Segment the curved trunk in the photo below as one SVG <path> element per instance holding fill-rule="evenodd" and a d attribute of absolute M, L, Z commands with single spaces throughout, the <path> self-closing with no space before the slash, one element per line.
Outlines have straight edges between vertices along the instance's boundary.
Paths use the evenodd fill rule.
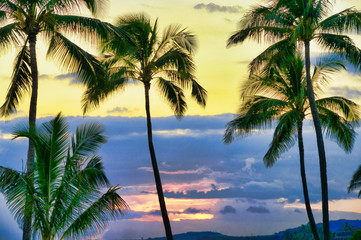
<path fill-rule="evenodd" d="M 29 112 L 29 128 L 31 129 L 35 128 L 36 120 L 37 101 L 38 93 L 38 70 L 36 52 L 36 36 L 34 33 L 33 35 L 29 35 L 30 57 L 32 84 L 30 105 Z M 23 240 L 31 240 L 31 227 L 32 209 L 28 199 L 26 199 L 26 209 L 24 218 L 23 233 Z M 26 168 L 26 173 L 30 175 L 34 172 L 35 165 L 34 160 L 34 148 L 32 143 L 29 139 L 29 144 L 28 148 Z"/>
<path fill-rule="evenodd" d="M 300 163 L 300 170 L 302 182 L 303 191 L 306 210 L 310 225 L 313 235 L 315 240 L 320 240 L 319 236 L 318 235 L 317 228 L 313 215 L 310 203 L 308 192 L 308 191 L 305 168 L 304 155 L 304 148 L 302 131 L 302 127 L 303 123 L 301 119 L 298 123 L 298 143 L 299 147 Z"/>
<path fill-rule="evenodd" d="M 319 157 L 320 171 L 321 180 L 322 202 L 323 227 L 324 235 L 324 240 L 330 240 L 329 223 L 328 200 L 328 194 L 327 171 L 327 166 L 326 159 L 325 150 L 322 133 L 321 125 L 316 105 L 315 100 L 313 88 L 311 80 L 310 67 L 310 41 L 304 41 L 305 47 L 306 76 L 307 82 L 307 94 L 309 101 L 310 106 L 313 120 L 316 133 L 317 144 Z"/>
<path fill-rule="evenodd" d="M 147 128 L 148 142 L 150 155 L 151 159 L 156 186 L 160 208 L 165 229 L 166 235 L 167 240 L 173 240 L 173 239 L 170 222 L 169 220 L 163 193 L 162 187 L 161 180 L 158 167 L 154 148 L 153 144 L 152 133 L 152 129 L 150 111 L 150 106 L 149 95 L 150 85 L 149 83 L 145 83 L 145 105 L 147 120 Z"/>

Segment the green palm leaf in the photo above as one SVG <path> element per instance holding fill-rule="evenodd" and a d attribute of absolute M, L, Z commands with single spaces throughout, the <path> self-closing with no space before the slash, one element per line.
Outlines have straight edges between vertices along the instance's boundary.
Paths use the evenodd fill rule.
<path fill-rule="evenodd" d="M 9 88 L 5 99 L 5 103 L 1 106 L 0 111 L 0 116 L 7 116 L 16 111 L 16 107 L 20 101 L 24 93 L 29 91 L 31 86 L 30 54 L 29 49 L 26 44 L 25 44 L 18 54 L 15 60 L 15 65 L 13 74 L 11 84 Z"/>
<path fill-rule="evenodd" d="M 77 73 L 78 79 L 80 81 L 86 83 L 93 81 L 94 82 L 98 78 L 96 77 L 106 75 L 101 65 L 97 59 L 93 56 L 85 51 L 62 35 L 56 32 L 51 40 L 47 54 L 47 56 L 57 60 L 61 67 L 68 72 L 73 72 Z"/>
<path fill-rule="evenodd" d="M 98 232 L 106 227 L 105 220 L 112 218 L 117 218 L 124 214 L 123 209 L 127 209 L 128 207 L 122 198 L 115 192 L 120 189 L 117 185 L 116 187 L 112 187 L 95 202 L 80 215 L 66 230 L 62 235 L 60 239 L 66 238 L 77 235 L 89 235 L 89 232 Z"/>
<path fill-rule="evenodd" d="M 161 91 L 161 92 L 168 103 L 169 103 L 177 118 L 180 118 L 184 113 L 187 107 L 182 89 L 170 81 L 166 80 L 162 78 L 159 78 L 157 84 Z"/>
<path fill-rule="evenodd" d="M 272 167 L 280 156 L 283 153 L 288 150 L 293 146 L 296 141 L 295 135 L 297 131 L 297 124 L 300 119 L 296 111 L 291 111 L 282 115 L 280 118 L 274 133 L 273 138 L 268 150 L 263 159 L 264 163 L 266 167 Z"/>

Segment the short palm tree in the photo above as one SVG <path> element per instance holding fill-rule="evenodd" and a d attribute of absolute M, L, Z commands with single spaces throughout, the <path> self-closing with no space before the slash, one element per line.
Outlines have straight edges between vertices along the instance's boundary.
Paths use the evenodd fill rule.
<path fill-rule="evenodd" d="M 315 101 L 314 92 L 311 82 L 310 43 L 313 40 L 327 51 L 340 54 L 342 57 L 359 66 L 361 62 L 361 51 L 354 43 L 351 38 L 344 34 L 361 32 L 361 13 L 353 8 L 347 9 L 333 15 L 326 17 L 331 11 L 332 6 L 332 2 L 328 0 L 267 0 L 267 4 L 263 6 L 259 6 L 255 7 L 245 14 L 240 23 L 240 29 L 233 34 L 228 40 L 228 46 L 240 43 L 249 38 L 259 40 L 263 38 L 274 43 L 253 60 L 250 67 L 252 72 L 267 59 L 271 56 L 276 56 L 281 57 L 288 54 L 285 50 L 291 47 L 297 47 L 299 42 L 304 45 L 305 56 L 306 74 L 308 96 L 313 120 L 315 127 L 318 150 L 319 154 L 322 198 L 324 240 L 329 240 L 328 186 L 327 185 L 327 170 L 326 157 L 320 121 Z"/>
<path fill-rule="evenodd" d="M 16 129 L 14 138 L 26 137 L 32 140 L 34 144 L 36 160 L 33 174 L 27 174 L 0 166 L 0 190 L 5 196 L 10 210 L 21 226 L 26 211 L 32 211 L 33 221 L 33 234 L 36 239 L 50 240 L 55 239 L 75 239 L 99 232 L 104 229 L 108 220 L 119 218 L 129 207 L 118 194 L 119 186 L 111 187 L 105 173 L 101 159 L 94 154 L 106 140 L 103 127 L 99 124 L 93 123 L 84 124 L 78 127 L 75 134 L 71 136 L 64 119 L 59 115 L 51 121 L 45 123 L 37 130 L 27 128 Z M 109 187 L 104 193 L 104 187 Z M 26 201 L 26 195 L 30 201 Z"/>
<path fill-rule="evenodd" d="M 94 42 L 100 38 L 102 39 L 106 38 L 108 33 L 114 31 L 111 25 L 92 18 L 74 15 L 82 9 L 88 9 L 92 14 L 96 14 L 102 7 L 104 0 L 0 0 L 0 24 L 4 24 L 0 27 L 0 43 L 2 50 L 20 46 L 20 49 L 15 60 L 14 68 L 12 76 L 12 80 L 5 99 L 5 103 L 0 107 L 0 116 L 7 116 L 16 110 L 17 106 L 25 92 L 31 93 L 29 116 L 29 121 L 30 125 L 35 125 L 36 119 L 38 91 L 38 72 L 36 46 L 37 41 L 39 37 L 50 43 L 49 46 L 47 56 L 56 60 L 64 70 L 71 72 L 77 72 L 80 79 L 84 81 L 99 74 L 102 74 L 102 70 L 94 57 L 67 38 L 64 34 L 75 34 L 83 37 L 90 42 Z M 32 172 L 34 165 L 33 158 L 34 152 L 31 141 L 29 144 L 27 165 L 27 171 Z M 24 239 L 30 239 L 30 223 L 26 221 L 24 225 Z M 119 30 L 117 33 L 122 34 Z"/>
<path fill-rule="evenodd" d="M 104 43 L 104 52 L 108 54 L 103 58 L 103 63 L 108 74 L 106 78 L 100 79 L 96 79 L 92 84 L 88 84 L 83 101 L 84 112 L 88 111 L 90 107 L 95 107 L 110 94 L 115 91 L 121 90 L 125 87 L 127 83 L 136 81 L 143 84 L 145 93 L 145 106 L 147 121 L 147 131 L 149 148 L 159 202 L 166 234 L 168 240 L 173 239 L 162 188 L 161 180 L 157 163 L 153 142 L 149 92 L 152 84 L 158 89 L 179 119 L 184 114 L 187 107 L 184 93 L 182 88 L 191 88 L 191 94 L 198 104 L 205 106 L 206 102 L 206 91 L 199 85 L 195 79 L 194 73 L 195 67 L 193 61 L 193 53 L 196 47 L 196 37 L 187 30 L 175 25 L 171 25 L 164 30 L 161 37 L 158 31 L 158 20 L 153 25 L 149 18 L 143 14 L 136 14 L 119 18 L 116 26 L 128 32 L 134 44 L 125 46 L 123 40 L 115 35 Z"/>
<path fill-rule="evenodd" d="M 228 144 L 232 142 L 237 136 L 245 136 L 252 133 L 253 129 L 260 129 L 270 127 L 275 121 L 277 125 L 269 148 L 263 159 L 266 166 L 271 168 L 281 154 L 291 148 L 298 138 L 300 164 L 300 168 L 305 204 L 308 217 L 312 231 L 315 240 L 320 239 L 318 234 L 309 199 L 304 160 L 304 149 L 302 131 L 304 119 L 310 114 L 310 108 L 307 96 L 304 63 L 300 57 L 291 55 L 277 62 L 267 65 L 264 69 L 254 72 L 247 81 L 243 84 L 242 91 L 242 97 L 244 101 L 241 105 L 238 116 L 233 120 L 228 123 L 224 136 L 224 142 Z M 360 115 L 358 107 L 354 102 L 342 97 L 336 96 L 316 100 L 316 104 L 320 115 L 321 125 L 324 131 L 328 137 L 334 140 L 347 152 L 351 151 L 356 135 L 354 128 Z M 312 82 L 316 90 L 316 94 L 320 92 L 322 85 L 327 82 L 329 75 L 343 66 L 338 61 L 326 61 L 314 68 Z"/>

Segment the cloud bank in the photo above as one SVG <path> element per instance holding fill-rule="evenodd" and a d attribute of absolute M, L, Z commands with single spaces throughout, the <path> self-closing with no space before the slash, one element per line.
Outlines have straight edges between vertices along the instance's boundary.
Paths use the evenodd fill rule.
<path fill-rule="evenodd" d="M 195 7 L 193 8 L 199 10 L 204 9 L 208 12 L 210 13 L 217 12 L 236 13 L 239 13 L 244 9 L 240 6 L 224 6 L 213 3 L 206 4 L 202 3 L 200 3 L 194 6 Z"/>

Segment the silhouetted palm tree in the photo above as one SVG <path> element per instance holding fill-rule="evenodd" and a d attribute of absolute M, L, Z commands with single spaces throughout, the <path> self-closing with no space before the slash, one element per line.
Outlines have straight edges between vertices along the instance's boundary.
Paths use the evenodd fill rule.
<path fill-rule="evenodd" d="M 194 75 L 195 67 L 193 61 L 193 53 L 196 47 L 196 38 L 193 34 L 177 25 L 171 25 L 164 30 L 162 37 L 158 31 L 158 20 L 153 25 L 149 18 L 143 14 L 127 15 L 119 19 L 116 25 L 126 31 L 131 37 L 134 44 L 130 46 L 125 46 L 123 40 L 115 35 L 104 43 L 104 52 L 108 54 L 104 58 L 103 63 L 108 73 L 107 78 L 99 79 L 88 85 L 83 100 L 83 108 L 85 113 L 91 107 L 95 107 L 110 94 L 115 91 L 121 90 L 130 82 L 139 82 L 143 84 L 145 93 L 145 106 L 147 121 L 147 129 L 149 149 L 160 206 L 161 211 L 166 234 L 168 240 L 173 239 L 171 228 L 165 204 L 161 181 L 154 148 L 153 143 L 149 91 L 152 84 L 159 90 L 174 112 L 178 119 L 185 113 L 187 107 L 184 94 L 182 88 L 191 88 L 191 95 L 200 105 L 205 106 L 206 102 L 206 91 L 197 82 Z"/>
<path fill-rule="evenodd" d="M 20 46 L 20 50 L 16 58 L 11 83 L 6 96 L 5 102 L 0 109 L 0 115 L 6 116 L 15 111 L 18 104 L 25 92 L 31 92 L 29 116 L 30 126 L 35 125 L 36 119 L 38 91 L 38 72 L 36 46 L 38 37 L 42 37 L 45 41 L 49 42 L 49 46 L 47 56 L 56 60 L 63 69 L 70 72 L 77 72 L 79 78 L 83 81 L 87 81 L 92 77 L 102 74 L 102 70 L 94 57 L 67 38 L 64 34 L 75 34 L 83 37 L 90 42 L 94 42 L 100 38 L 106 38 L 108 33 L 114 30 L 110 24 L 101 22 L 97 19 L 73 15 L 83 9 L 87 9 L 93 14 L 97 13 L 103 6 L 104 1 L 100 0 L 0 0 L 0 23 L 5 24 L 0 27 L 0 44 L 2 49 L 7 49 L 13 46 Z M 29 173 L 33 172 L 34 164 L 33 160 L 34 152 L 31 141 L 29 141 L 28 159 L 26 168 Z M 30 229 L 31 223 L 26 221 L 24 225 L 24 235 L 23 239 L 30 239 Z M 117 34 L 122 34 L 119 30 Z"/>
<path fill-rule="evenodd" d="M 277 122 L 272 141 L 268 150 L 263 159 L 266 166 L 271 167 L 280 156 L 284 152 L 293 146 L 298 137 L 299 154 L 300 158 L 300 170 L 306 209 L 312 232 L 315 240 L 319 240 L 319 238 L 309 199 L 304 160 L 304 149 L 302 131 L 304 119 L 310 114 L 310 108 L 307 96 L 304 63 L 300 57 L 291 55 L 278 62 L 268 65 L 262 69 L 253 73 L 248 80 L 242 86 L 242 97 L 244 100 L 240 108 L 238 116 L 227 124 L 227 128 L 224 137 L 224 142 L 228 144 L 232 142 L 237 136 L 244 136 L 250 134 L 253 130 L 269 127 L 273 122 Z M 320 115 L 321 125 L 327 136 L 334 140 L 347 152 L 351 151 L 356 135 L 354 128 L 359 118 L 359 110 L 357 104 L 352 101 L 342 97 L 329 97 L 316 100 L 316 105 Z M 342 67 L 340 63 L 336 61 L 327 61 L 315 66 L 313 73 L 312 80 L 317 95 L 321 90 L 321 86 L 327 83 L 330 74 Z"/>
<path fill-rule="evenodd" d="M 37 130 L 27 127 L 16 130 L 14 138 L 25 137 L 30 139 L 34 145 L 36 160 L 33 174 L 27 174 L 0 166 L 0 188 L 6 199 L 10 210 L 21 225 L 27 210 L 33 211 L 33 234 L 36 239 L 50 240 L 59 239 L 73 239 L 99 232 L 105 228 L 107 221 L 119 218 L 129 208 L 122 198 L 117 194 L 118 186 L 111 187 L 105 174 L 101 158 L 94 154 L 106 140 L 102 125 L 95 123 L 84 124 L 78 127 L 75 134 L 71 137 L 66 121 L 59 115 L 51 121 L 45 123 Z M 103 194 L 101 189 L 105 187 L 109 187 Z"/>
<path fill-rule="evenodd" d="M 310 43 L 312 40 L 328 51 L 339 54 L 351 62 L 360 66 L 361 60 L 361 51 L 348 36 L 343 34 L 361 32 L 361 13 L 353 8 L 350 8 L 325 18 L 331 11 L 332 5 L 331 1 L 325 0 L 268 0 L 267 5 L 255 7 L 245 14 L 240 23 L 240 29 L 231 36 L 228 40 L 228 46 L 243 42 L 247 38 L 259 40 L 263 38 L 275 42 L 251 62 L 251 71 L 253 71 L 266 59 L 273 55 L 284 55 L 288 52 L 283 50 L 298 46 L 297 43 L 303 43 L 305 54 L 307 89 L 313 121 L 315 126 L 316 136 L 319 155 L 322 197 L 323 222 L 324 230 L 324 239 L 329 240 L 328 186 L 327 185 L 327 170 L 326 157 L 320 121 L 315 102 L 314 94 L 311 82 Z"/>

